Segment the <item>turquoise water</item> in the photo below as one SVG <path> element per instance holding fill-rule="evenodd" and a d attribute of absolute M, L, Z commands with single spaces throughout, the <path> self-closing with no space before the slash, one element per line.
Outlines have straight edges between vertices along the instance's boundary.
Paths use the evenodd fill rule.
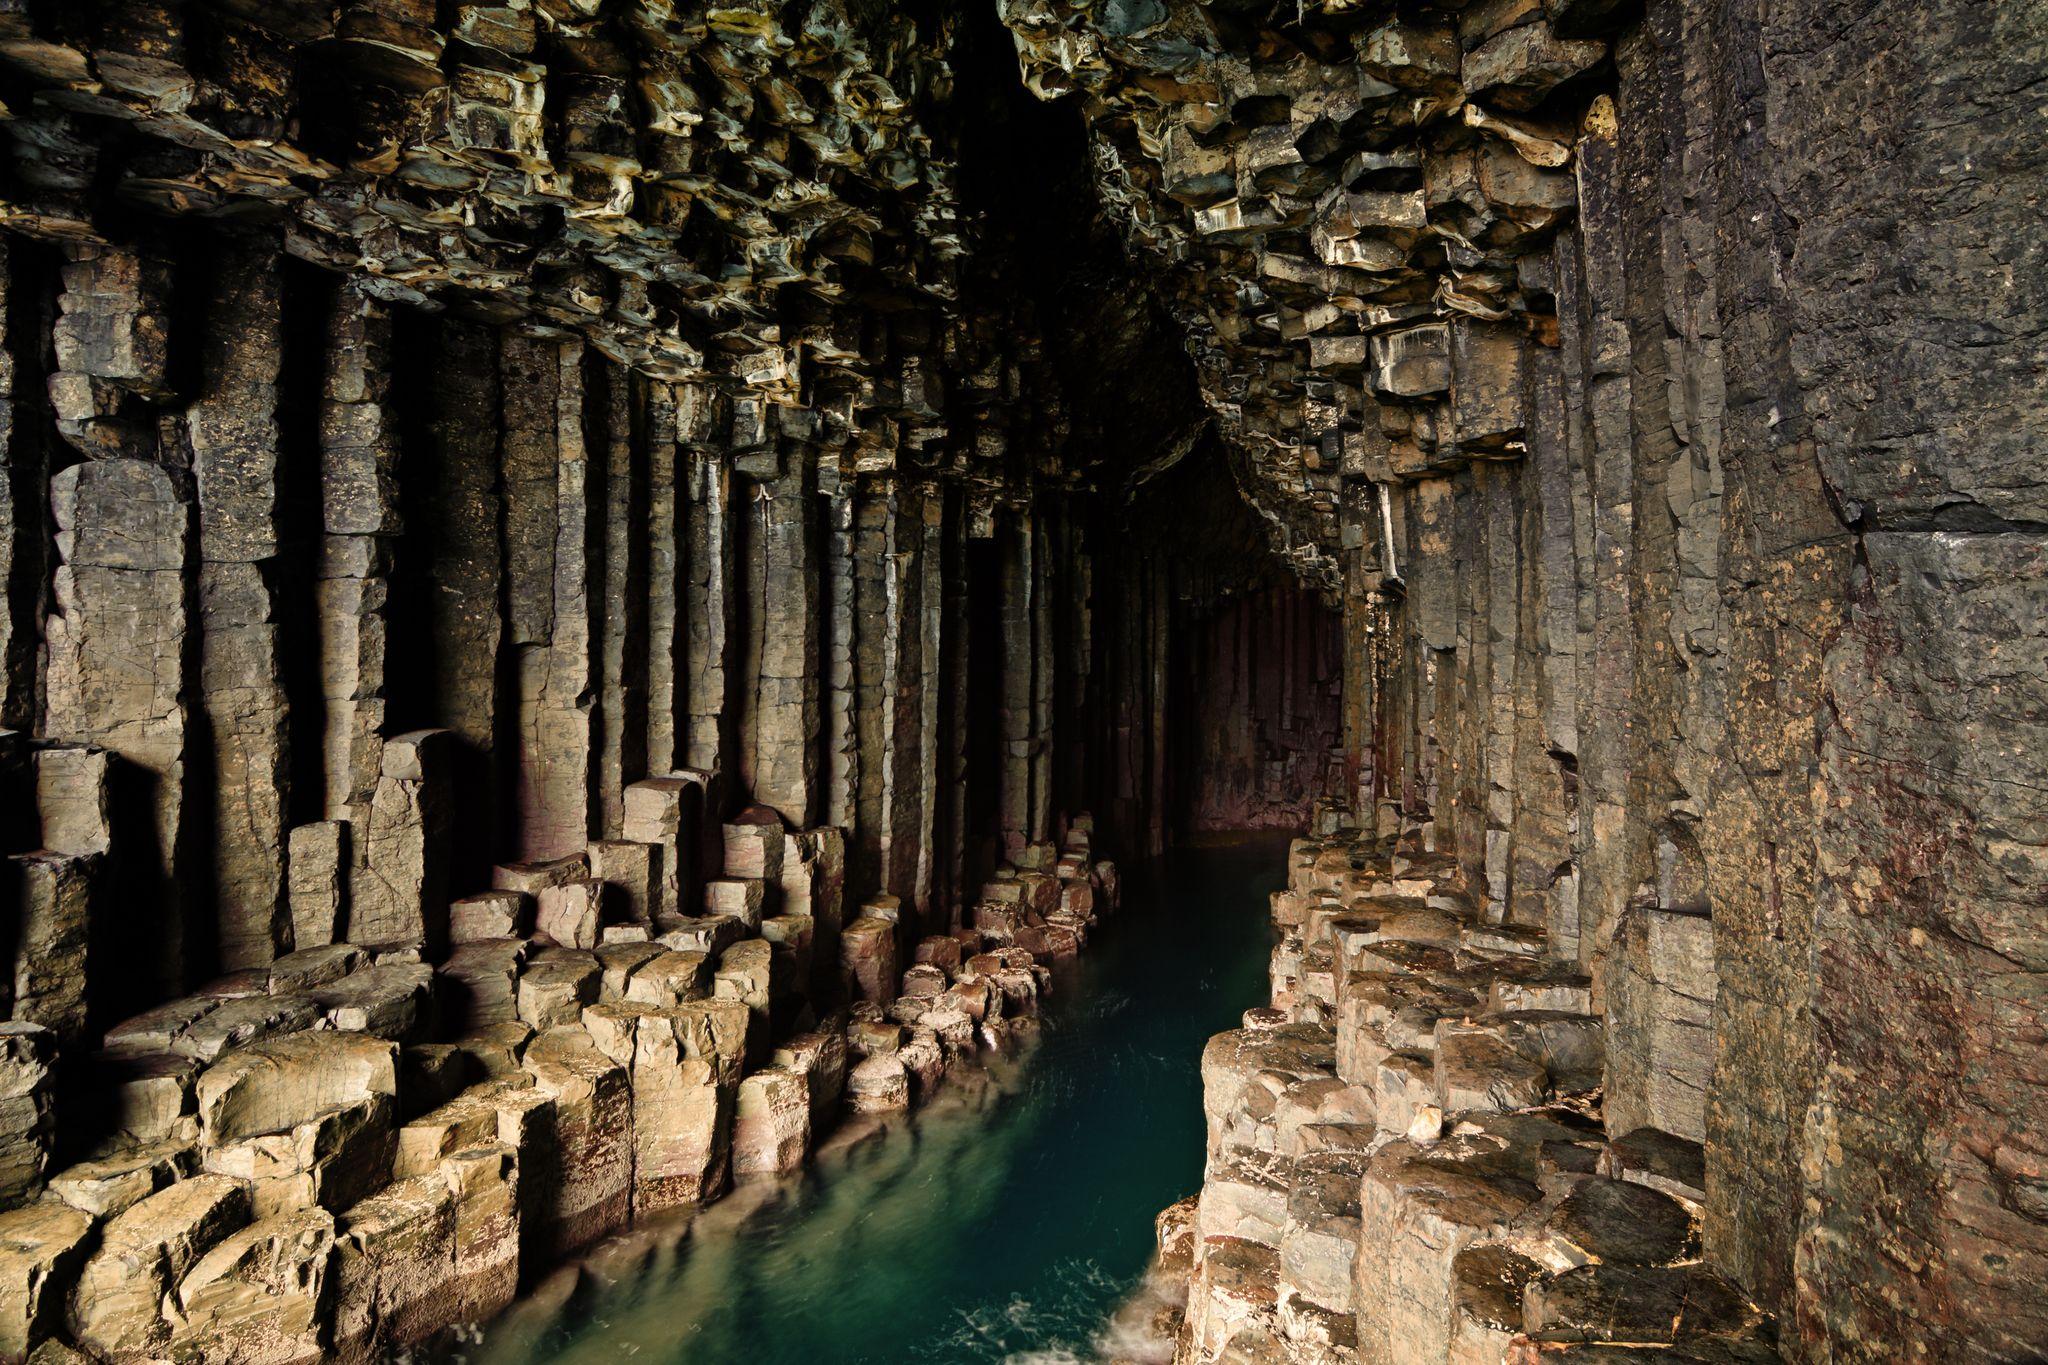
<path fill-rule="evenodd" d="M 1083 961 L 1057 981 L 1040 1042 L 1017 1060 L 992 1063 L 980 1079 L 954 1084 L 928 1109 L 883 1131 L 843 1138 L 822 1152 L 800 1180 L 745 1187 L 692 1219 L 646 1228 L 552 1283 L 493 1327 L 469 1359 L 499 1365 L 855 1365 L 1086 1360 L 1108 1318 L 1139 1282 L 1150 1258 L 1155 1213 L 1198 1188 L 1203 1157 L 1198 1058 L 1205 1039 L 1266 998 L 1267 895 L 1284 877 L 1282 846 L 1262 842 L 1175 854 L 1150 888 L 1132 888 L 1122 913 L 1100 929 Z"/>

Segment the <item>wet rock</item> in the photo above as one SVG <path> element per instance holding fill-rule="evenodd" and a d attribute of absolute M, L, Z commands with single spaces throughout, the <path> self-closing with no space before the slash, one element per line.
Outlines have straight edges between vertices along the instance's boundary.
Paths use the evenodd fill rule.
<path fill-rule="evenodd" d="M 895 1054 L 895 1058 L 910 1075 L 913 1097 L 920 1103 L 929 1101 L 937 1092 L 947 1066 L 945 1051 L 936 1033 L 927 1026 L 912 1028 L 909 1036 Z"/>
<path fill-rule="evenodd" d="M 206 1253 L 249 1221 L 248 1197 L 241 1183 L 214 1175 L 201 1175 L 177 1183 L 126 1210 L 102 1228 L 98 1247 L 84 1265 L 69 1301 L 67 1325 L 70 1338 L 91 1351 L 108 1356 L 134 1356 L 163 1350 L 171 1340 L 172 1326 L 160 1309 Z"/>
<path fill-rule="evenodd" d="M 503 1143 L 488 1143 L 461 1151 L 443 1159 L 439 1173 L 453 1193 L 453 1278 L 446 1292 L 456 1321 L 488 1321 L 512 1303 L 518 1290 L 520 1264 L 521 1200 L 520 1181 L 522 1170 L 516 1148 Z"/>
<path fill-rule="evenodd" d="M 706 1202 L 721 1193 L 730 1174 L 733 1113 L 751 1025 L 749 1013 L 741 1002 L 714 999 L 663 1011 L 625 1003 L 596 1005 L 585 1011 L 584 1024 L 598 1048 L 625 1069 L 631 1100 L 635 1213 Z"/>
<path fill-rule="evenodd" d="M 175 1295 L 180 1319 L 174 1323 L 169 1348 L 173 1352 L 192 1352 L 204 1359 L 255 1365 L 318 1361 L 325 1353 L 327 1295 L 335 1241 L 333 1216 L 322 1209 L 307 1209 L 259 1221 L 231 1233 L 211 1247 L 178 1282 Z"/>
<path fill-rule="evenodd" d="M 848 1105 L 855 1113 L 883 1113 L 907 1109 L 911 1101 L 910 1079 L 902 1060 L 893 1052 L 869 1054 L 852 1067 L 847 1076 L 846 1099 Z"/>
<path fill-rule="evenodd" d="M 398 1180 L 345 1211 L 338 1219 L 333 1270 L 333 1350 L 338 1359 L 352 1362 L 374 1360 L 386 1346 L 423 1340 L 454 1321 L 447 1289 L 454 1270 L 455 1202 L 452 1188 L 437 1168 L 433 1174 Z"/>
<path fill-rule="evenodd" d="M 892 998 L 897 977 L 896 958 L 896 927 L 894 922 L 870 915 L 866 915 L 843 928 L 841 940 L 841 964 L 849 989 L 855 998 L 880 1003 Z"/>
<path fill-rule="evenodd" d="M 600 1050 L 587 1032 L 576 1026 L 555 1026 L 539 1033 L 527 1047 L 522 1062 L 536 1089 L 554 1101 L 554 1146 L 556 1161 L 551 1186 L 533 1191 L 543 1231 L 536 1243 L 549 1256 L 562 1256 L 588 1245 L 622 1226 L 631 1208 L 634 1176 L 633 1098 L 626 1068 Z"/>
<path fill-rule="evenodd" d="M 774 1067 L 751 1073 L 738 1086 L 733 1137 L 733 1169 L 736 1176 L 787 1174 L 802 1167 L 810 1144 L 812 1104 L 805 1072 Z"/>
<path fill-rule="evenodd" d="M 0 1214 L 0 1357 L 17 1361 L 62 1326 L 64 1306 L 86 1258 L 96 1221 L 89 1213 L 45 1200 Z"/>
<path fill-rule="evenodd" d="M 1251 1355 L 1241 1340 L 1248 1332 L 1277 1338 L 1278 1254 L 1270 1245 L 1225 1237 L 1202 1242 L 1197 1258 L 1196 1273 L 1190 1292 L 1187 1320 L 1193 1346 L 1201 1360 L 1228 1359 L 1224 1352 L 1238 1342 L 1241 1359 L 1280 1360 L 1276 1339 L 1265 1355 Z"/>
<path fill-rule="evenodd" d="M 810 1113 L 810 1131 L 814 1138 L 829 1131 L 836 1117 L 840 1101 L 845 1091 L 848 1062 L 845 1034 L 834 1029 L 820 1029 L 791 1037 L 776 1046 L 771 1059 L 776 1067 L 797 1073 L 804 1078 Z"/>

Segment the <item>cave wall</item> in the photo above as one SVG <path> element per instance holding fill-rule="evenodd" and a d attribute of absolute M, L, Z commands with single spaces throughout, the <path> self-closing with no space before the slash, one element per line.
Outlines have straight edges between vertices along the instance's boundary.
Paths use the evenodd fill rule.
<path fill-rule="evenodd" d="M 1177 628 L 1182 642 L 1174 671 L 1183 682 L 1186 712 L 1183 748 L 1175 757 L 1181 784 L 1178 828 L 1194 833 L 1306 828 L 1329 782 L 1332 755 L 1338 753 L 1341 629 L 1318 592 L 1296 587 L 1276 587 L 1230 598 L 1205 613 L 1189 612 Z"/>
<path fill-rule="evenodd" d="M 958 922 L 964 879 L 1052 834 L 1057 698 L 1074 718 L 1089 715 L 1096 646 L 1073 624 L 1087 609 L 1088 516 L 1061 497 L 974 513 L 960 489 L 936 478 L 845 471 L 799 408 L 777 409 L 778 431 L 734 431 L 747 418 L 709 388 L 636 374 L 573 337 L 542 336 L 381 302 L 339 276 L 289 263 L 260 235 L 190 243 L 176 263 L 141 246 L 14 251 L 9 295 L 43 300 L 54 329 L 17 353 L 55 356 L 46 393 L 16 391 L 20 458 L 8 466 L 23 515 L 8 526 L 21 561 L 48 554 L 49 597 L 7 625 L 33 641 L 10 678 L 14 796 L 34 813 L 15 844 L 105 862 L 107 961 L 92 966 L 157 996 L 324 941 L 444 943 L 447 901 L 483 885 L 493 864 L 560 859 L 622 834 L 632 785 L 683 770 L 717 775 L 723 806 L 765 805 L 794 829 L 829 823 L 849 831 L 850 890 L 898 895 L 928 925 Z M 982 775 L 995 799 L 968 819 L 968 726 L 998 734 Z M 90 390 L 119 413 L 71 421 L 65 395 Z M 994 570 L 969 593 L 968 555 L 986 554 Z M 970 650 L 970 611 L 996 625 Z M 969 672 L 996 679 L 985 698 L 963 682 Z"/>
<path fill-rule="evenodd" d="M 2021 662 L 2044 583 L 2022 431 L 2039 432 L 2038 338 L 2011 319 L 2039 305 L 1983 278 L 2037 272 L 2014 233 L 2018 186 L 1955 203 L 1958 138 L 1940 127 L 1961 86 L 1994 88 L 2022 34 L 1981 10 L 1917 18 L 1910 38 L 1826 6 L 1754 16 L 1732 6 L 1655 5 L 1615 43 L 1615 113 L 1577 143 L 1578 220 L 1552 258 L 1559 342 L 1525 352 L 1526 459 L 1407 482 L 1395 495 L 1405 588 L 1385 617 L 1400 646 L 1396 768 L 1376 775 L 1380 794 L 1425 810 L 1507 920 L 1542 926 L 1592 971 L 1610 1017 L 1609 1129 L 1655 1126 L 1706 1142 L 1709 1252 L 1788 1318 L 1807 1358 L 1885 1359 L 1911 1341 L 1937 1359 L 2008 1359 L 2039 1346 L 2048 1330 L 2038 1311 L 2048 1231 L 2037 1209 L 2033 1071 L 2043 976 L 2031 909 L 2042 830 L 2025 794 L 2043 677 Z M 2040 184 L 2041 161 L 2018 155 L 2008 106 L 1967 135 L 1991 178 Z M 1881 95 L 1909 49 L 1912 63 L 1952 73 L 1898 102 Z M 1884 187 L 1901 175 L 1927 190 L 1902 203 Z M 1843 149 L 1815 166 L 1800 149 Z"/>
<path fill-rule="evenodd" d="M 1484 914 L 1543 932 L 1549 954 L 1586 967 L 1606 1029 L 1608 1131 L 1655 1127 L 1704 1143 L 1706 1253 L 1787 1323 L 1781 1347 L 1799 1360 L 2014 1360 L 2044 1349 L 2040 1030 L 2038 718 L 2048 685 L 2033 660 L 2040 611 L 2043 248 L 2027 226 L 2045 183 L 2030 82 L 2048 49 L 2038 8 L 1957 3 L 1915 9 L 1724 0 L 1416 6 L 1006 3 L 1030 85 L 1088 110 L 1106 205 L 1169 290 L 1241 484 L 1284 555 L 1343 602 L 1346 763 L 1360 819 L 1455 855 Z"/>

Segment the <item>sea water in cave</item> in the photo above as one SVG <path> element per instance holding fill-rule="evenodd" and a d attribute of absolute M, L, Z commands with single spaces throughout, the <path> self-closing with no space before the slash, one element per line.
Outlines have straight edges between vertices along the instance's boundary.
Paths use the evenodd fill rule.
<path fill-rule="evenodd" d="M 742 1189 L 692 1219 L 638 1229 L 511 1311 L 467 1356 L 478 1365 L 879 1365 L 883 1362 L 1049 1362 L 1096 1359 L 1116 1310 L 1138 1288 L 1153 1252 L 1153 1216 L 1200 1185 L 1202 1169 L 1200 1058 L 1204 1040 L 1265 999 L 1268 893 L 1280 886 L 1284 841 L 1263 835 L 1180 849 L 1128 894 L 1124 912 L 1099 947 L 1058 979 L 1039 1040 L 1015 1060 L 991 1062 L 983 1080 L 952 1081 L 934 1106 L 822 1153 L 808 1172 L 787 1182 Z"/>

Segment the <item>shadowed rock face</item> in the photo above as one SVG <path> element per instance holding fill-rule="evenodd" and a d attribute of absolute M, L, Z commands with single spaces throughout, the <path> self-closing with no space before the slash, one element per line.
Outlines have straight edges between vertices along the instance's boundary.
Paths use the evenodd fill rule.
<path fill-rule="evenodd" d="M 2042 1350 L 2038 1123 L 2039 851 L 2034 714 L 2048 684 L 2028 658 L 2040 591 L 2040 461 L 2043 280 L 2037 236 L 2020 225 L 2044 175 L 2014 80 L 2048 45 L 2038 16 L 1946 5 L 1892 20 L 1823 4 L 1470 5 L 1004 5 L 1032 89 L 1080 102 L 1105 206 L 1181 322 L 1242 488 L 1294 556 L 1347 604 L 1348 804 L 1372 833 L 1428 819 L 1427 846 L 1455 857 L 1486 918 L 1546 935 L 1544 953 L 1582 968 L 1607 1031 L 1606 1122 L 1617 1138 L 1644 1127 L 1703 1144 L 1705 1251 L 1785 1320 L 1784 1349 L 1803 1358 L 2026 1358 Z"/>
<path fill-rule="evenodd" d="M 631 1216 L 793 1167 L 840 1113 L 919 1103 L 951 1060 L 1026 1032 L 1045 964 L 1073 956 L 1118 897 L 1114 864 L 1220 828 L 1313 826 L 1276 920 L 1273 1011 L 1217 1055 L 1205 1193 L 1183 1346 L 1201 1359 L 1392 1359 L 1410 1338 L 1447 1360 L 1611 1353 L 1597 1323 L 1627 1323 L 1672 1358 L 2006 1361 L 2048 1351 L 2041 800 L 2047 331 L 2037 95 L 2048 39 L 2038 7 L 1945 0 L 1904 13 L 1728 0 L 1004 0 L 979 4 L 25 0 L 0 17 L 0 1206 L 0 1357 L 45 1341 L 267 1361 L 372 1353 L 489 1312 L 548 1262 Z M 1664 1250 L 1603 1253 L 1623 1222 Z"/>

